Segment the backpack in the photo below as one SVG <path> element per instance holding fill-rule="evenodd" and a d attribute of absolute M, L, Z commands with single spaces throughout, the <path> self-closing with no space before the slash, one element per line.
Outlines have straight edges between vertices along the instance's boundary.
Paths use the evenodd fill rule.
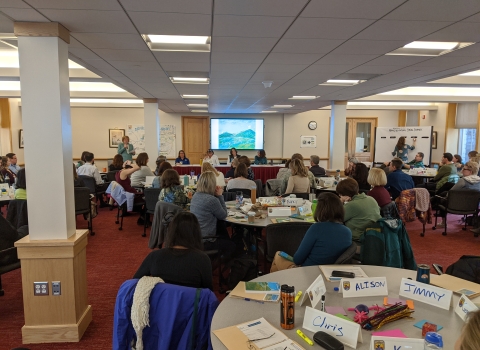
<path fill-rule="evenodd" d="M 446 269 L 446 273 L 453 276 L 470 281 L 476 283 L 480 283 L 480 257 L 476 256 L 472 256 L 464 255 L 458 261 L 451 265 Z"/>
<path fill-rule="evenodd" d="M 227 279 L 227 285 L 229 290 L 234 289 L 240 281 L 249 281 L 257 277 L 258 272 L 257 267 L 257 260 L 252 258 L 247 255 L 243 255 L 231 261 L 231 268 L 230 273 Z"/>

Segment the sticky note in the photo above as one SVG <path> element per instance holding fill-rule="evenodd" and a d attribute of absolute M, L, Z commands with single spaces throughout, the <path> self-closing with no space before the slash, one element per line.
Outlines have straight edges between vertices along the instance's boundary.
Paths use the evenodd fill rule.
<path fill-rule="evenodd" d="M 408 307 L 410 310 L 414 310 L 414 304 L 412 300 L 407 300 L 406 303 Z"/>
<path fill-rule="evenodd" d="M 378 332 L 372 332 L 372 336 L 392 337 L 401 338 L 407 338 L 405 334 L 399 329 L 392 329 L 394 330 L 390 330 Z"/>
<path fill-rule="evenodd" d="M 427 322 L 434 324 L 438 325 L 437 326 L 437 331 L 441 330 L 444 327 L 440 325 L 439 326 L 436 322 L 432 322 L 427 320 L 422 320 L 414 324 L 414 327 L 416 327 L 420 329 L 422 329 L 423 325 Z"/>

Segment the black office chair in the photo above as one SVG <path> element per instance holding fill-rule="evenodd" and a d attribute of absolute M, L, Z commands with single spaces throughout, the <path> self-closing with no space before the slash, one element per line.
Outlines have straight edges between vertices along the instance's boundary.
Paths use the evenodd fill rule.
<path fill-rule="evenodd" d="M 335 264 L 351 264 L 354 257 L 356 253 L 357 245 L 355 242 L 352 242 L 351 246 L 346 249 L 337 259 L 335 262 Z"/>
<path fill-rule="evenodd" d="M 464 215 L 465 220 L 467 215 L 474 215 L 474 222 L 478 221 L 477 220 L 479 210 L 478 207 L 480 199 L 480 191 L 450 190 L 447 197 L 445 204 L 439 204 L 436 211 L 435 220 L 435 226 L 431 227 L 434 231 L 436 229 L 437 221 L 439 214 L 439 210 L 442 213 L 445 226 L 442 235 L 447 235 L 447 213 L 450 213 L 460 215 Z M 467 228 L 467 222 L 468 221 L 464 220 L 465 226 L 461 229 L 465 231 Z M 477 237 L 478 237 L 478 234 L 473 234 Z"/>
<path fill-rule="evenodd" d="M 233 188 L 235 189 L 229 189 L 228 192 L 232 192 L 234 193 L 238 191 L 243 193 L 243 198 L 251 198 L 251 190 L 249 189 L 237 189 Z"/>
<path fill-rule="evenodd" d="M 115 176 L 118 171 L 119 170 L 114 170 L 116 171 L 111 171 L 107 172 L 106 176 L 107 182 L 116 181 Z"/>
<path fill-rule="evenodd" d="M 236 193 L 234 192 L 223 192 L 223 197 L 225 202 L 229 201 L 233 201 L 236 200 Z"/>
<path fill-rule="evenodd" d="M 145 206 L 145 214 L 150 214 L 153 216 L 155 213 L 155 209 L 161 189 L 157 188 L 147 188 L 144 190 Z M 147 218 L 146 220 L 147 215 L 145 215 L 144 224 L 144 228 L 143 232 L 142 237 L 146 237 L 146 229 L 148 222 Z"/>
<path fill-rule="evenodd" d="M 95 178 L 94 178 L 90 176 L 83 175 L 79 175 L 79 176 L 83 181 L 85 185 L 90 191 L 91 194 L 95 195 L 96 200 L 100 200 L 102 206 L 104 202 L 101 198 L 104 194 L 105 194 L 106 186 L 100 185 L 99 184 L 100 188 L 97 186 Z M 105 187 L 105 189 L 102 189 L 102 186 Z"/>
<path fill-rule="evenodd" d="M 84 214 L 88 214 L 87 220 L 88 224 L 88 228 L 91 236 L 95 235 L 95 232 L 93 230 L 93 217 L 91 207 L 90 193 L 90 189 L 86 187 L 75 187 L 74 190 L 75 210 L 75 214 L 78 215 Z"/>

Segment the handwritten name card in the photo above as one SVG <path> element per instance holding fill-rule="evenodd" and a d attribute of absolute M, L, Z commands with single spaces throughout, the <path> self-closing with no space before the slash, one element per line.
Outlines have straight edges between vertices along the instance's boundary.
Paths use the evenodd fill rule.
<path fill-rule="evenodd" d="M 401 280 L 399 295 L 407 298 L 408 299 L 413 299 L 422 302 L 447 310 L 449 310 L 453 292 L 442 288 L 436 287 L 432 285 L 419 282 L 405 278 Z"/>
<path fill-rule="evenodd" d="M 343 279 L 340 282 L 344 299 L 345 298 L 355 297 L 374 296 L 384 296 L 388 295 L 388 291 L 387 282 L 385 277 L 371 277 L 367 278 Z"/>
<path fill-rule="evenodd" d="M 372 336 L 369 350 L 402 350 L 406 349 L 411 350 L 424 350 L 424 339 L 405 338 L 385 337 L 376 336 Z"/>
<path fill-rule="evenodd" d="M 463 294 L 462 294 L 458 302 L 456 303 L 455 308 L 455 313 L 465 322 L 468 315 L 468 313 L 473 311 L 478 310 L 478 308 L 468 297 Z"/>
<path fill-rule="evenodd" d="M 356 349 L 357 345 L 357 341 L 363 343 L 363 340 L 360 325 L 349 320 L 346 320 L 312 308 L 307 306 L 304 317 L 303 328 L 312 332 L 323 331 L 331 335 L 346 345 Z"/>

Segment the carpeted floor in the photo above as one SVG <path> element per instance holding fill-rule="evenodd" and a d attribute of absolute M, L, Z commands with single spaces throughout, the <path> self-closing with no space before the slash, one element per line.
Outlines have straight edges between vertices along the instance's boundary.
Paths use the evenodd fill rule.
<path fill-rule="evenodd" d="M 24 347 L 34 350 L 39 349 L 87 349 L 91 350 L 102 349 L 111 349 L 111 342 L 113 323 L 113 312 L 117 290 L 123 281 L 131 278 L 142 261 L 149 252 L 148 243 L 148 238 L 141 238 L 142 227 L 136 225 L 137 215 L 125 218 L 123 231 L 118 231 L 117 227 L 114 222 L 114 212 L 107 209 L 101 209 L 99 215 L 94 221 L 96 236 L 89 236 L 89 243 L 87 247 L 87 270 L 89 301 L 93 310 L 93 320 L 80 343 L 42 344 L 29 344 Z M 420 237 L 421 224 L 417 222 L 409 223 L 407 227 L 417 263 L 438 263 L 446 267 L 456 261 L 463 255 L 480 255 L 480 238 L 474 238 L 470 231 L 462 231 L 457 216 L 450 216 L 449 225 L 449 232 L 447 236 L 441 236 L 441 230 L 433 231 L 428 224 L 425 237 Z M 0 297 L 0 350 L 7 350 L 22 346 L 21 337 L 21 328 L 24 324 L 21 279 L 20 269 L 1 276 L 6 296 Z M 86 228 L 86 223 L 80 215 L 77 221 L 77 228 Z M 213 283 L 216 288 L 218 283 Z"/>

